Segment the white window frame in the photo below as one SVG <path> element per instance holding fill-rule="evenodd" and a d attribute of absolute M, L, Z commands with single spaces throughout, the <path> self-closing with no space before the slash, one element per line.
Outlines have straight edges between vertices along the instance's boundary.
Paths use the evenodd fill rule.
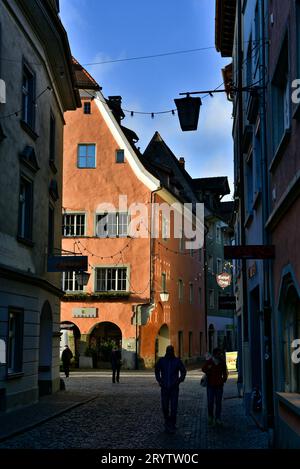
<path fill-rule="evenodd" d="M 130 280 L 130 269 L 128 265 L 97 265 L 99 266 L 95 266 L 94 275 L 94 291 L 98 293 L 105 292 L 129 292 Z M 101 290 L 97 289 L 97 274 L 99 269 L 116 269 L 116 272 L 122 269 L 126 269 L 126 289 L 124 290 L 110 290 L 104 289 L 106 290 Z M 117 275 L 115 279 L 116 285 L 117 285 L 119 279 Z M 105 277 L 106 288 L 107 286 L 107 271 Z"/>
<path fill-rule="evenodd" d="M 75 278 L 76 272 L 74 271 L 72 272 L 63 272 L 62 275 L 62 290 L 66 292 L 81 292 L 85 291 L 85 286 L 82 286 L 82 287 L 78 285 Z M 65 281 L 72 282 L 72 289 L 65 289 Z M 70 279 L 66 280 L 66 274 L 72 274 L 72 279 Z M 79 288 L 74 288 L 76 287 L 76 283 L 78 287 Z"/>
<path fill-rule="evenodd" d="M 129 231 L 130 217 L 128 212 L 115 212 L 111 211 L 113 212 L 99 212 L 95 214 L 95 236 L 101 239 L 112 238 L 127 238 L 129 235 Z M 98 221 L 98 217 L 103 216 L 107 216 L 109 217 L 111 215 L 116 215 L 116 233 L 109 233 L 109 232 L 104 236 L 99 236 L 99 234 L 97 228 Z M 120 224 L 120 215 L 127 215 L 127 227 L 125 235 L 124 233 L 120 234 L 120 226 L 124 226 L 124 223 Z M 110 223 L 109 226 L 113 226 Z"/>
<path fill-rule="evenodd" d="M 63 227 L 63 232 L 62 236 L 65 237 L 82 237 L 86 236 L 86 223 L 87 219 L 86 214 L 85 212 L 66 212 L 62 214 L 63 220 L 62 219 L 63 224 L 62 229 Z M 66 234 L 66 231 L 65 216 L 74 216 L 74 234 Z M 84 216 L 84 231 L 83 234 L 76 234 L 76 229 L 78 225 L 77 221 L 77 216 Z M 79 225 L 82 226 L 83 226 L 83 224 L 80 223 Z M 71 226 L 73 225 L 68 225 Z"/>

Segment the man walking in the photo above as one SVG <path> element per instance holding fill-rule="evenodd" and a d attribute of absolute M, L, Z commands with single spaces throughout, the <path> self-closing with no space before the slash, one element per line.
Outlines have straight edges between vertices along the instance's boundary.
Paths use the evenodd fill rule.
<path fill-rule="evenodd" d="M 62 359 L 63 367 L 65 374 L 66 377 L 69 377 L 70 365 L 71 359 L 73 358 L 73 354 L 68 345 L 65 345 L 65 348 L 62 353 Z"/>
<path fill-rule="evenodd" d="M 121 359 L 121 350 L 116 347 L 114 347 L 111 354 L 112 375 L 112 381 L 114 384 L 117 380 L 117 383 L 119 383 L 120 375 L 120 370 L 122 362 Z"/>
<path fill-rule="evenodd" d="M 161 399 L 162 409 L 165 420 L 165 430 L 169 433 L 175 433 L 179 391 L 179 384 L 184 381 L 186 374 L 186 369 L 182 362 L 179 358 L 175 357 L 174 348 L 171 344 L 166 349 L 166 353 L 164 357 L 160 358 L 155 367 L 155 375 L 157 381 L 161 387 Z"/>
<path fill-rule="evenodd" d="M 213 349 L 212 357 L 207 358 L 208 359 L 202 368 L 202 370 L 207 376 L 207 394 L 208 416 L 208 424 L 212 425 L 215 423 L 218 425 L 222 425 L 221 416 L 222 404 L 223 390 L 224 384 L 227 380 L 228 376 L 228 372 L 225 360 L 222 355 L 222 351 L 218 348 Z M 215 421 L 214 420 L 214 405 L 215 407 Z"/>

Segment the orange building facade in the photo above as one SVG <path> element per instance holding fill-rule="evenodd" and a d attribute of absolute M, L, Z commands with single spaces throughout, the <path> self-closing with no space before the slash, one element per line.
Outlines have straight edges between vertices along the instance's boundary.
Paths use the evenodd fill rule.
<path fill-rule="evenodd" d="M 90 275 L 87 285 L 82 287 L 77 283 L 75 273 L 63 273 L 62 284 L 65 293 L 61 309 L 62 346 L 68 342 L 79 359 L 79 366 L 91 366 L 91 356 L 94 366 L 101 367 L 108 363 L 109 349 L 113 343 L 122 347 L 122 359 L 124 368 L 152 367 L 158 357 L 164 355 L 166 345 L 172 343 L 180 356 L 187 361 L 195 361 L 205 350 L 205 295 L 202 250 L 186 251 L 181 240 L 173 237 L 173 226 L 174 216 L 172 212 L 169 221 L 161 212 L 157 218 L 158 238 L 152 238 L 149 233 L 153 227 L 152 203 L 183 204 L 142 161 L 141 155 L 134 145 L 138 138 L 135 134 L 121 125 L 122 113 L 119 97 L 104 98 L 97 84 L 80 65 L 75 62 L 77 69 L 77 80 L 81 88 L 82 109 L 65 113 L 63 192 L 63 250 L 88 256 L 88 271 Z M 166 236 L 169 229 L 171 237 Z"/>

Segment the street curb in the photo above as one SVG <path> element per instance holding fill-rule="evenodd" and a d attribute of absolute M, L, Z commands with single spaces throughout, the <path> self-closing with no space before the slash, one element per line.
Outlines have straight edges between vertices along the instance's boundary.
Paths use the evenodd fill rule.
<path fill-rule="evenodd" d="M 44 418 L 32 424 L 26 425 L 25 425 L 17 430 L 11 432 L 3 436 L 0 436 L 0 442 L 2 442 L 12 438 L 26 432 L 31 430 L 38 426 L 55 418 L 69 411 L 82 405 L 90 402 L 95 400 L 100 397 L 97 395 L 90 398 L 89 398 L 80 402 L 77 402 L 68 406 L 61 410 L 53 413 L 47 417 Z"/>

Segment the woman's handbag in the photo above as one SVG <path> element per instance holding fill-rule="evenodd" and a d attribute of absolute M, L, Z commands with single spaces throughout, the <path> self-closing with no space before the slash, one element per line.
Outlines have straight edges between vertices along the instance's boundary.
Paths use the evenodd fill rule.
<path fill-rule="evenodd" d="M 201 377 L 200 384 L 202 387 L 207 387 L 207 375 L 205 374 Z"/>

